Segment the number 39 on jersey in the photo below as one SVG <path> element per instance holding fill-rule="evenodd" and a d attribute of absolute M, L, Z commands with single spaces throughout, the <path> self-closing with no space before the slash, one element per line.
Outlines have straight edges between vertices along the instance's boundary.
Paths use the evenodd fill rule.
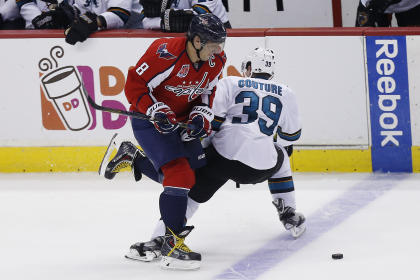
<path fill-rule="evenodd" d="M 236 116 L 232 118 L 232 124 L 240 123 L 242 124 L 247 123 L 251 123 L 258 120 L 258 124 L 260 131 L 268 136 L 273 135 L 278 123 L 282 108 L 282 104 L 279 98 L 270 95 L 260 96 L 254 91 L 241 91 L 235 98 L 235 104 L 242 104 L 243 108 L 242 111 L 242 115 L 247 115 L 247 120 L 244 122 L 242 117 L 238 117 Z M 257 113 L 260 111 L 262 114 Z"/>

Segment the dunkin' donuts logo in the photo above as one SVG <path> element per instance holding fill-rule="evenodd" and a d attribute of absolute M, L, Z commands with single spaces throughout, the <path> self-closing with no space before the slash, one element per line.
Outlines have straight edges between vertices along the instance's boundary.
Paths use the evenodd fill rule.
<path fill-rule="evenodd" d="M 102 126 L 106 129 L 113 130 L 122 128 L 127 122 L 128 117 L 105 112 L 97 111 L 89 105 L 83 93 L 82 84 L 90 96 L 95 100 L 95 87 L 94 70 L 89 66 L 76 66 L 70 65 L 60 66 L 58 60 L 64 56 L 64 51 L 62 47 L 58 46 L 54 46 L 50 51 L 50 57 L 41 59 L 38 64 L 39 68 L 42 118 L 43 127 L 48 130 L 69 130 L 73 131 L 92 130 L 96 128 L 98 124 L 98 117 L 102 117 Z M 121 70 L 112 66 L 101 66 L 99 69 L 99 90 L 101 94 L 102 102 L 98 102 L 103 106 L 110 107 L 118 109 L 127 110 L 126 106 L 117 100 L 111 98 L 123 93 L 125 78 Z"/>
<path fill-rule="evenodd" d="M 45 71 L 52 70 L 45 74 L 41 74 L 41 91 L 44 92 L 42 105 L 51 105 L 49 110 L 43 106 L 43 113 L 48 110 L 47 114 L 42 117 L 54 114 L 60 117 L 56 118 L 54 123 L 52 118 L 48 118 L 44 123 L 47 128 L 59 129 L 58 124 L 70 130 L 77 131 L 87 128 L 91 123 L 92 118 L 81 90 L 81 80 L 74 66 L 70 66 L 58 67 L 57 58 L 63 57 L 64 53 L 62 47 L 56 46 L 51 49 L 50 54 L 50 58 L 42 58 L 39 63 L 40 69 Z"/>

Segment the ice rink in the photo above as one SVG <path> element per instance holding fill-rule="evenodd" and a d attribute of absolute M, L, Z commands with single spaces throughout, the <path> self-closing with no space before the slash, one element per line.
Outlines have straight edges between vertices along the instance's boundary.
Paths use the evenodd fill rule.
<path fill-rule="evenodd" d="M 109 182 L 94 173 L 50 174 L 0 174 L 0 280 L 92 279 L 105 280 L 163 279 L 167 280 L 212 279 L 418 279 L 420 239 L 420 174 L 294 174 L 298 210 L 307 217 L 307 232 L 295 241 L 284 229 L 271 202 L 267 184 L 245 185 L 238 190 L 231 181 L 218 192 L 212 200 L 202 206 L 189 222 L 196 227 L 185 241 L 193 250 L 202 253 L 202 268 L 197 271 L 168 271 L 160 269 L 158 262 L 145 263 L 126 260 L 124 255 L 132 243 L 149 240 L 150 235 L 159 216 L 158 202 L 161 186 L 147 178 L 135 183 L 128 171 Z M 333 260 L 330 255 L 337 252 L 344 253 L 344 260 Z"/>

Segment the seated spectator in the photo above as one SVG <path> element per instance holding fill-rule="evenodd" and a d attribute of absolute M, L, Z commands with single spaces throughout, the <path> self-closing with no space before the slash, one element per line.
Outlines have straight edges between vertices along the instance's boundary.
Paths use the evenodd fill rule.
<path fill-rule="evenodd" d="M 110 29 L 124 28 L 129 21 L 132 11 L 140 13 L 141 6 L 139 5 L 138 0 L 75 0 L 73 7 L 75 7 L 77 11 L 76 17 L 69 28 L 65 30 L 66 42 L 73 45 L 77 42 L 83 42 L 94 32 L 99 30 Z M 135 27 L 135 22 L 131 21 L 131 27 Z"/>
<path fill-rule="evenodd" d="M 357 11 L 356 22 L 356 27 L 387 27 L 391 26 L 392 14 L 394 14 L 399 27 L 414 26 L 420 26 L 420 0 L 360 0 Z"/>
<path fill-rule="evenodd" d="M 20 15 L 19 10 L 16 4 L 15 0 L 0 0 L 0 29 L 24 29 L 25 27 L 25 23 L 23 19 Z"/>
<path fill-rule="evenodd" d="M 63 29 L 69 26 L 73 20 L 75 16 L 75 9 L 69 4 L 67 0 L 62 1 L 60 4 L 55 0 L 36 0 L 37 2 L 35 4 L 34 0 L 16 0 L 17 5 L 19 6 L 21 15 L 26 21 L 26 28 L 45 29 Z"/>
<path fill-rule="evenodd" d="M 144 16 L 143 23 L 143 28 L 148 29 L 160 29 L 166 32 L 186 32 L 193 16 L 197 14 L 211 13 L 217 16 L 224 24 L 225 28 L 231 28 L 231 25 L 229 21 L 225 7 L 222 2 L 222 0 L 180 0 L 176 1 L 170 0 L 139 0 L 143 7 L 143 11 L 142 12 Z"/>
<path fill-rule="evenodd" d="M 55 0 L 49 0 L 48 8 L 42 11 L 35 12 L 36 8 L 32 0 L 16 0 L 21 7 L 21 15 L 24 10 L 28 19 L 32 18 L 32 26 L 37 29 L 65 29 L 66 42 L 73 45 L 79 42 L 85 41 L 93 32 L 105 29 L 128 28 L 139 28 L 142 26 L 140 17 L 141 7 L 138 0 L 65 0 L 59 3 Z M 131 20 L 132 13 L 137 17 Z M 26 2 L 21 4 L 18 2 Z"/>
<path fill-rule="evenodd" d="M 43 10 L 48 10 L 46 3 L 39 0 L 0 0 L 0 23 L 1 29 L 22 29 L 26 28 L 29 29 L 33 28 L 32 19 L 41 14 Z"/>

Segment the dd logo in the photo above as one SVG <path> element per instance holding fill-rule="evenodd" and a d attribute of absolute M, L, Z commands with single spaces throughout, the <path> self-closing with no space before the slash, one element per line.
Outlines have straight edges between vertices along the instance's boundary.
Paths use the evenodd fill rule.
<path fill-rule="evenodd" d="M 73 99 L 69 102 L 65 102 L 62 104 L 64 108 L 66 111 L 70 111 L 73 108 L 77 108 L 79 105 L 79 100 L 77 99 Z"/>

